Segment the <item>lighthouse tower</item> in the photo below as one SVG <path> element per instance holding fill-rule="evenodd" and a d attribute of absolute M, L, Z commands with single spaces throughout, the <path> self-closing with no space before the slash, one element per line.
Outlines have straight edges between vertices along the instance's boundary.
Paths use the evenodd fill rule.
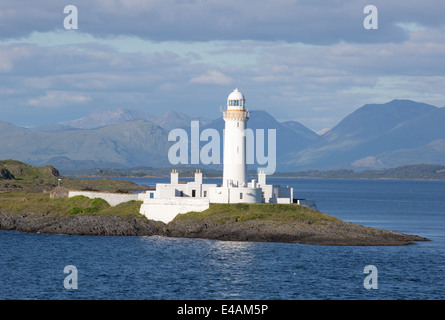
<path fill-rule="evenodd" d="M 225 122 L 223 160 L 223 187 L 246 187 L 247 185 L 246 143 L 245 131 L 247 122 L 249 118 L 249 110 L 246 110 L 245 96 L 236 88 L 228 97 L 227 102 L 227 109 L 223 111 L 223 118 Z"/>
<path fill-rule="evenodd" d="M 145 215 L 148 219 L 160 221 L 167 223 L 171 221 L 179 214 L 192 211 L 201 212 L 209 208 L 211 203 L 280 203 L 285 204 L 296 203 L 312 207 L 316 209 L 315 202 L 311 200 L 293 199 L 293 188 L 285 187 L 266 183 L 266 175 L 264 171 L 258 171 L 258 180 L 252 179 L 249 183 L 247 180 L 246 127 L 250 111 L 246 109 L 245 96 L 236 88 L 227 98 L 227 107 L 223 112 L 223 118 L 225 122 L 224 141 L 224 151 L 223 180 L 221 185 L 203 183 L 203 176 L 199 169 L 195 172 L 195 180 L 188 182 L 179 182 L 177 170 L 172 170 L 170 183 L 157 183 L 155 189 L 136 195 L 137 199 L 144 201 L 139 212 Z"/>

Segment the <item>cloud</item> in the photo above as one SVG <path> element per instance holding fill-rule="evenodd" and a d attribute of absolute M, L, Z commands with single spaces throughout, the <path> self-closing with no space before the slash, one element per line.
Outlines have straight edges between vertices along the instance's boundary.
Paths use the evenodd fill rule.
<path fill-rule="evenodd" d="M 295 119 L 316 130 L 331 127 L 356 108 L 371 102 L 386 102 L 395 98 L 409 98 L 445 106 L 444 82 L 445 78 L 445 29 L 442 15 L 445 5 L 431 0 L 420 2 L 412 0 L 373 1 L 379 10 L 379 30 L 370 31 L 363 28 L 363 9 L 367 1 L 349 1 L 237 0 L 190 1 L 156 0 L 150 1 L 98 0 L 94 1 L 74 0 L 69 2 L 79 8 L 79 30 L 63 30 L 63 4 L 52 1 L 21 1 L 3 0 L 0 4 L 0 88 L 2 115 L 13 122 L 20 107 L 30 122 L 45 118 L 40 108 L 52 108 L 50 116 L 69 121 L 75 111 L 82 116 L 94 110 L 128 107 L 142 108 L 154 113 L 172 110 L 201 114 L 211 118 L 219 116 L 218 109 L 236 84 L 245 95 L 250 109 L 264 109 L 281 119 Z"/>
<path fill-rule="evenodd" d="M 330 44 L 342 41 L 358 43 L 400 42 L 406 40 L 407 30 L 402 25 L 415 24 L 430 27 L 443 26 L 443 17 L 441 13 L 445 11 L 445 4 L 431 0 L 418 1 L 412 0 L 395 0 L 390 2 L 382 0 L 373 1 L 379 10 L 379 29 L 372 32 L 366 32 L 363 27 L 363 9 L 369 2 L 364 0 L 354 1 L 323 1 L 319 0 L 307 1 L 275 0 L 223 0 L 201 1 L 154 0 L 148 1 L 111 0 L 103 1 L 73 0 L 69 3 L 77 6 L 79 18 L 79 31 L 102 37 L 122 35 L 133 36 L 156 41 L 186 41 L 241 40 L 298 42 L 316 44 Z M 27 36 L 34 31 L 45 32 L 63 29 L 63 21 L 65 17 L 63 10 L 64 4 L 50 0 L 32 1 L 3 0 L 0 6 L 0 38 L 14 38 Z"/>
<path fill-rule="evenodd" d="M 7 61 L 8 67 L 0 79 L 0 91 L 2 95 L 2 108 L 9 108 L 7 113 L 12 114 L 13 107 L 27 106 L 29 121 L 38 121 L 41 108 L 50 108 L 62 120 L 71 120 L 67 112 L 76 112 L 82 116 L 98 108 L 104 109 L 128 107 L 142 108 L 152 113 L 161 113 L 166 110 L 176 110 L 188 113 L 198 113 L 211 118 L 219 116 L 217 105 L 222 105 L 235 83 L 246 96 L 250 109 L 264 109 L 281 119 L 300 118 L 303 124 L 317 130 L 333 126 L 342 118 L 365 103 L 381 103 L 397 98 L 408 98 L 438 105 L 445 105 L 445 94 L 441 93 L 445 78 L 445 66 L 441 62 L 445 52 L 445 33 L 440 29 L 411 32 L 408 40 L 402 43 L 382 44 L 363 44 L 341 43 L 328 46 L 292 44 L 284 42 L 229 41 L 221 42 L 208 48 L 200 46 L 191 51 L 192 46 L 188 46 L 180 53 L 165 50 L 161 44 L 154 45 L 151 51 L 120 51 L 112 45 L 102 45 L 100 41 L 96 43 L 82 43 L 46 46 L 19 42 L 0 45 L 0 61 Z M 190 56 L 190 52 L 201 57 L 198 61 Z"/>
<path fill-rule="evenodd" d="M 211 70 L 202 75 L 192 78 L 190 81 L 191 83 L 206 84 L 224 85 L 228 85 L 232 83 L 233 82 L 231 78 L 222 73 L 218 71 L 212 70 Z"/>
<path fill-rule="evenodd" d="M 4 46 L 0 46 L 0 73 L 10 73 L 15 71 L 15 66 L 19 65 L 20 60 L 29 58 L 32 54 L 28 46 L 2 45 Z"/>
<path fill-rule="evenodd" d="M 27 102 L 28 105 L 36 107 L 50 108 L 65 107 L 71 106 L 79 104 L 83 104 L 87 102 L 92 100 L 91 97 L 84 95 L 80 93 L 67 92 L 53 91 L 47 91 L 45 96 L 29 99 Z"/>

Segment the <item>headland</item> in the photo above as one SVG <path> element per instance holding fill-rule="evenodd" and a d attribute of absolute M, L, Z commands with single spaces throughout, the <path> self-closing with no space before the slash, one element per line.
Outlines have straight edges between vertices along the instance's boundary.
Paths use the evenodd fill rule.
<path fill-rule="evenodd" d="M 60 176 L 57 169 L 50 166 L 35 167 L 12 160 L 0 163 L 2 171 L 2 184 L 0 188 L 0 230 L 16 230 L 20 232 L 96 236 L 157 236 L 191 238 L 200 238 L 230 241 L 250 241 L 295 243 L 319 245 L 363 246 L 405 245 L 428 240 L 422 237 L 368 227 L 344 221 L 327 214 L 296 204 L 257 203 L 253 204 L 212 204 L 206 211 L 180 214 L 169 223 L 150 220 L 138 212 L 143 201 L 133 200 L 112 206 L 105 200 L 98 198 L 93 199 L 82 196 L 67 198 L 51 197 L 49 190 L 54 190 L 61 179 L 65 187 L 72 188 L 123 193 L 142 189 L 147 190 L 150 186 L 140 186 L 128 181 L 105 179 L 79 179 Z"/>
<path fill-rule="evenodd" d="M 191 212 L 179 215 L 169 223 L 151 220 L 138 213 L 142 201 L 131 201 L 111 207 L 103 199 L 91 199 L 83 196 L 61 199 L 51 199 L 48 194 L 40 193 L 0 193 L 0 230 L 15 230 L 28 233 L 37 233 L 100 236 L 159 236 L 189 238 L 198 238 L 231 241 L 281 242 L 320 245 L 355 246 L 379 246 L 412 244 L 416 241 L 428 241 L 425 238 L 386 230 L 377 229 L 343 221 L 334 217 L 303 206 L 292 204 L 211 204 L 210 208 L 202 212 Z"/>

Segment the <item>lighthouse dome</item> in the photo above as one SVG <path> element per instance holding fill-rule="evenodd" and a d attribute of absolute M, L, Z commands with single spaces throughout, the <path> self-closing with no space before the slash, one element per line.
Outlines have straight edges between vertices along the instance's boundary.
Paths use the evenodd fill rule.
<path fill-rule="evenodd" d="M 228 97 L 228 100 L 240 100 L 245 99 L 244 95 L 236 88 Z"/>
<path fill-rule="evenodd" d="M 238 110 L 244 110 L 245 108 L 245 98 L 243 94 L 236 88 L 233 92 L 229 94 L 227 101 L 227 109 Z"/>

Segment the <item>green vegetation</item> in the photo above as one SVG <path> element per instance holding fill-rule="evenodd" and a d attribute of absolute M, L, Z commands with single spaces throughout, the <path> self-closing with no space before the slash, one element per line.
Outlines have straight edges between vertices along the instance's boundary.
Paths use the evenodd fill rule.
<path fill-rule="evenodd" d="M 251 220 L 261 220 L 274 221 L 280 223 L 300 223 L 302 222 L 312 224 L 324 224 L 328 222 L 339 222 L 340 220 L 334 217 L 303 206 L 287 204 L 210 204 L 210 208 L 202 212 L 191 212 L 179 215 L 175 219 L 176 221 L 197 220 L 209 219 L 214 222 L 220 223 L 235 222 L 241 222 Z"/>
<path fill-rule="evenodd" d="M 70 198 L 58 198 L 54 199 L 50 198 L 48 193 L 42 193 L 25 191 L 19 192 L 10 191 L 6 192 L 0 192 L 0 212 L 18 214 L 35 213 L 59 215 L 75 215 L 82 214 L 105 215 L 117 215 L 123 217 L 131 215 L 146 219 L 144 216 L 139 214 L 139 211 L 142 201 L 131 201 L 112 207 L 104 200 L 99 198 L 91 199 L 84 196 L 77 196 Z"/>
<path fill-rule="evenodd" d="M 88 206 L 74 206 L 70 209 L 69 209 L 67 213 L 70 214 L 91 213 L 97 213 L 102 210 L 110 207 L 110 206 L 107 201 L 104 200 L 100 198 L 96 198 L 91 201 L 87 201 Z M 71 198 L 72 199 L 79 197 L 84 198 L 86 198 L 82 196 L 78 196 Z"/>
<path fill-rule="evenodd" d="M 116 215 L 124 217 L 127 216 L 133 216 L 138 217 L 143 219 L 147 218 L 143 215 L 139 213 L 140 209 L 141 206 L 143 202 L 141 201 L 132 200 L 115 206 L 106 208 L 99 212 L 98 214 L 103 215 Z"/>
<path fill-rule="evenodd" d="M 59 185 L 63 186 L 69 189 L 78 190 L 90 190 L 126 192 L 136 190 L 146 190 L 150 187 L 139 185 L 130 181 L 110 179 L 106 178 L 100 179 L 82 179 L 71 177 L 67 177 L 61 176 L 58 170 L 52 166 L 37 167 L 15 160 L 4 160 L 0 162 L 0 190 L 25 190 L 37 192 L 48 191 Z"/>
<path fill-rule="evenodd" d="M 36 167 L 14 160 L 4 160 L 0 162 L 0 169 L 1 173 L 0 178 L 0 188 L 23 189 L 33 189 L 49 187 L 57 185 L 60 175 L 57 169 L 51 166 Z"/>

